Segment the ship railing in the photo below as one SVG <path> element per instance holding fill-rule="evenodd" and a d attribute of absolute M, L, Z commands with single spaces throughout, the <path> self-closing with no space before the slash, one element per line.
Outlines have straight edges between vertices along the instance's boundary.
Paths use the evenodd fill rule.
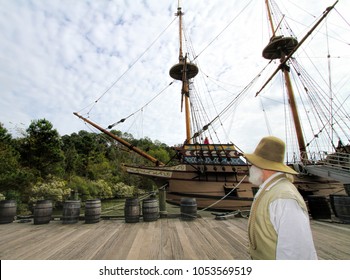
<path fill-rule="evenodd" d="M 327 152 L 318 152 L 308 153 L 308 158 L 307 162 L 302 162 L 298 154 L 293 155 L 292 160 L 287 163 L 296 166 L 300 169 L 304 166 L 322 166 L 326 168 L 329 168 L 341 171 L 350 171 L 350 154 L 342 152 Z"/>
<path fill-rule="evenodd" d="M 312 165 L 323 166 L 325 167 L 335 169 L 340 171 L 349 170 L 350 172 L 350 155 L 349 153 L 337 152 L 317 152 L 319 153 L 315 153 L 309 154 L 307 165 Z"/>
<path fill-rule="evenodd" d="M 350 170 L 350 154 L 346 153 L 338 152 L 334 153 L 332 153 L 327 155 L 325 159 L 322 161 L 323 165 L 337 169 L 345 170 L 344 169 Z"/>

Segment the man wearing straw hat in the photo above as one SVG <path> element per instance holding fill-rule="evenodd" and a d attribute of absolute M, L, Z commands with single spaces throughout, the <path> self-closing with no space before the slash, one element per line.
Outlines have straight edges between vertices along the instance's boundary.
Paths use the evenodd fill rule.
<path fill-rule="evenodd" d="M 252 205 L 248 223 L 249 251 L 252 259 L 281 259 L 298 260 L 317 259 L 317 254 L 314 246 L 307 208 L 305 203 L 302 197 L 292 182 L 291 175 L 298 173 L 284 164 L 285 144 L 281 139 L 271 136 L 262 138 L 253 154 L 244 154 L 245 158 L 252 164 L 249 171 L 249 180 L 254 185 L 259 186 L 259 190 L 256 194 Z"/>

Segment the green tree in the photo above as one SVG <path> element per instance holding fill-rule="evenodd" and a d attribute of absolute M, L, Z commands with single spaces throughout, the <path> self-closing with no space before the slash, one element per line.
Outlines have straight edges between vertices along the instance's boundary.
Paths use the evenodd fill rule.
<path fill-rule="evenodd" d="M 4 194 L 7 199 L 12 199 L 16 198 L 20 196 L 20 192 L 24 190 L 28 186 L 31 181 L 33 181 L 33 177 L 31 173 L 20 165 L 20 155 L 14 146 L 14 142 L 11 136 L 0 122 L 0 191 Z"/>
<path fill-rule="evenodd" d="M 42 178 L 52 175 L 61 176 L 64 171 L 64 154 L 61 148 L 62 145 L 60 137 L 56 129 L 54 129 L 51 123 L 45 119 L 41 119 L 36 121 L 32 121 L 29 127 L 26 131 L 28 136 L 22 140 L 21 146 L 21 153 L 24 165 L 29 167 L 35 169 Z"/>
<path fill-rule="evenodd" d="M 12 138 L 11 134 L 9 133 L 8 132 L 6 128 L 4 127 L 2 123 L 0 123 L 0 143 L 7 144 L 11 144 Z"/>
<path fill-rule="evenodd" d="M 65 157 L 65 175 L 66 177 L 70 177 L 75 174 L 77 169 L 79 156 L 77 150 L 76 150 L 74 142 L 70 136 L 66 135 L 62 137 L 62 142 L 63 144 L 62 149 L 64 153 Z"/>

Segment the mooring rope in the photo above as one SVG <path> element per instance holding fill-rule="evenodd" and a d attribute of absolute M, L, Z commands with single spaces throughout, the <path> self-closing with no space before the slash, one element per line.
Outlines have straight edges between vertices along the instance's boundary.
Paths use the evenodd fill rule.
<path fill-rule="evenodd" d="M 210 208 L 226 198 L 228 196 L 235 190 L 236 190 L 243 181 L 247 176 L 246 174 L 237 185 L 229 192 L 227 194 L 217 201 L 203 209 L 202 209 L 197 212 L 201 212 L 206 210 Z"/>

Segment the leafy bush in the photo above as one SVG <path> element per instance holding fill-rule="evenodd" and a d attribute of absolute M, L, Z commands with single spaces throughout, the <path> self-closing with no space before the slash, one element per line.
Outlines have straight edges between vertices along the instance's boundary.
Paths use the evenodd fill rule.
<path fill-rule="evenodd" d="M 112 190 L 114 194 L 114 197 L 121 198 L 130 197 L 134 197 L 140 195 L 141 195 L 145 192 L 143 190 L 139 190 L 137 187 L 128 185 L 122 182 L 118 182 L 120 183 L 117 183 L 112 186 Z"/>
<path fill-rule="evenodd" d="M 59 178 L 55 177 L 51 177 L 45 182 L 37 182 L 36 184 L 32 185 L 28 192 L 29 198 L 28 204 L 34 203 L 39 200 L 48 199 L 53 201 L 53 205 L 61 204 L 69 197 L 71 193 L 71 189 L 67 186 L 67 182 Z"/>
<path fill-rule="evenodd" d="M 93 181 L 93 186 L 97 192 L 98 197 L 102 198 L 100 199 L 112 198 L 114 197 L 113 194 L 111 186 L 104 180 L 100 179 L 101 180 Z"/>

